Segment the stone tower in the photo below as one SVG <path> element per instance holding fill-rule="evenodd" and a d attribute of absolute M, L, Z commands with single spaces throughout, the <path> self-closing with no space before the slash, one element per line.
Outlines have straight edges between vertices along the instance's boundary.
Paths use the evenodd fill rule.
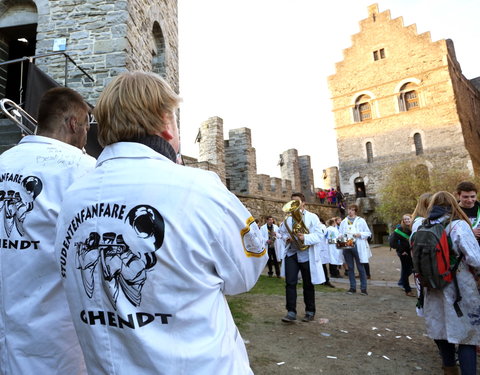
<path fill-rule="evenodd" d="M 302 191 L 302 187 L 301 183 L 299 162 L 298 151 L 295 149 L 290 149 L 285 151 L 281 155 L 281 163 L 280 163 L 282 179 L 291 181 L 291 187 L 294 192 L 298 192 Z"/>
<path fill-rule="evenodd" d="M 218 174 L 224 184 L 226 183 L 225 160 L 225 153 L 223 133 L 223 120 L 219 117 L 212 117 L 205 121 L 201 124 L 197 138 L 199 145 L 199 156 L 198 161 L 199 163 L 206 162 L 210 163 L 215 169 L 214 171 Z"/>
<path fill-rule="evenodd" d="M 301 191 L 304 195 L 307 201 L 310 202 L 315 198 L 314 192 L 314 177 L 313 170 L 311 167 L 311 159 L 309 155 L 299 156 L 299 164 L 301 187 Z"/>
<path fill-rule="evenodd" d="M 255 148 L 252 147 L 252 141 L 251 130 L 248 128 L 237 128 L 229 131 L 229 140 L 225 141 L 225 162 L 227 187 L 234 193 L 243 194 L 256 194 L 258 190 L 257 177 L 256 157 Z"/>
<path fill-rule="evenodd" d="M 391 19 L 389 11 L 379 12 L 377 4 L 368 7 L 368 17 L 360 22 L 360 32 L 352 36 L 352 46 L 344 50 L 344 60 L 336 64 L 336 73 L 327 79 L 331 93 L 337 138 L 341 187 L 343 192 L 352 194 L 358 191 L 370 198 L 375 198 L 377 191 L 387 172 L 396 162 L 409 161 L 426 173 L 437 167 L 480 172 L 480 160 L 478 148 L 480 133 L 480 95 L 474 84 L 463 76 L 455 55 L 453 44 L 450 40 L 431 41 L 429 33 L 417 34 L 415 25 L 404 26 L 402 18 Z"/>
<path fill-rule="evenodd" d="M 154 71 L 162 75 L 178 93 L 178 47 L 177 0 L 89 0 L 81 1 L 31 0 L 0 0 L 0 58 L 4 61 L 20 57 L 51 53 L 55 45 L 64 44 L 66 53 L 94 79 L 93 83 L 72 63 L 68 62 L 67 85 L 81 93 L 88 102 L 94 104 L 100 93 L 111 78 L 126 70 Z M 52 56 L 36 60 L 36 65 L 62 85 L 65 81 L 65 58 L 61 56 Z M 18 88 L 11 88 L 14 82 L 20 79 L 20 67 L 10 67 L 0 72 L 0 94 L 7 92 L 18 93 Z"/>

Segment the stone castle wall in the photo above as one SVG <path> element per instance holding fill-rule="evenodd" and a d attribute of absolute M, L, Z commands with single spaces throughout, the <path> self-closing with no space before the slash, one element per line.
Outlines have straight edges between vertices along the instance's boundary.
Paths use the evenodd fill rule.
<path fill-rule="evenodd" d="M 249 128 L 234 129 L 229 131 L 229 139 L 223 141 L 223 120 L 219 117 L 212 117 L 201 124 L 197 138 L 199 145 L 199 159 L 188 159 L 188 165 L 216 171 L 229 189 L 236 194 L 251 195 L 276 199 L 289 200 L 292 192 L 302 191 L 309 202 L 315 202 L 314 176 L 309 156 L 299 156 L 297 150 L 291 149 L 281 154 L 281 179 L 263 174 L 257 174 L 256 159 L 256 151 L 252 144 L 252 134 Z"/>
<path fill-rule="evenodd" d="M 272 216 L 277 224 L 279 224 L 285 219 L 286 215 L 282 210 L 282 207 L 287 201 L 263 197 L 257 197 L 237 194 L 237 196 L 252 214 L 254 218 L 258 219 L 261 225 L 265 224 L 266 216 Z M 339 216 L 338 208 L 329 206 L 316 204 L 306 204 L 306 208 L 307 210 L 316 214 L 325 221 L 332 217 Z"/>
<path fill-rule="evenodd" d="M 179 88 L 178 73 L 178 39 L 177 16 L 177 0 L 88 0 L 80 2 L 69 2 L 57 0 L 34 0 L 38 15 L 36 54 L 52 53 L 54 39 L 66 38 L 67 54 L 90 75 L 95 79 L 91 83 L 72 63 L 68 63 L 68 86 L 76 90 L 86 98 L 91 104 L 95 104 L 97 98 L 111 78 L 126 70 L 136 70 L 151 71 L 157 69 L 177 92 Z M 65 78 L 64 57 L 55 56 L 36 60 L 37 65 L 62 85 Z M 6 12 L 11 6 L 12 1 L 2 0 L 0 4 L 0 12 Z"/>

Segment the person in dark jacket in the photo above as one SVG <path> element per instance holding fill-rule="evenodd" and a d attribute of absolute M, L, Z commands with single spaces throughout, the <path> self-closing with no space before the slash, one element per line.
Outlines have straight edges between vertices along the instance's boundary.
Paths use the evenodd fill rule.
<path fill-rule="evenodd" d="M 409 284 L 409 276 L 412 274 L 413 264 L 409 239 L 411 232 L 411 224 L 412 220 L 411 215 L 405 214 L 402 218 L 401 224 L 398 225 L 390 237 L 390 247 L 395 249 L 401 261 L 401 272 L 400 283 L 403 287 L 407 296 L 416 297 Z"/>

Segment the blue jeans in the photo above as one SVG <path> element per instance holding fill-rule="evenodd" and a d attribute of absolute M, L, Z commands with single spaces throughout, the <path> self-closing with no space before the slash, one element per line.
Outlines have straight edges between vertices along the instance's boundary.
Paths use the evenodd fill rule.
<path fill-rule="evenodd" d="M 300 263 L 298 262 L 297 253 L 292 256 L 285 256 L 285 270 L 286 292 L 286 307 L 287 311 L 297 312 L 296 307 L 297 291 L 296 289 L 298 281 L 298 273 L 301 272 L 303 285 L 303 292 L 305 305 L 306 307 L 304 311 L 315 314 L 315 293 L 314 286 L 311 281 L 309 262 Z"/>
<path fill-rule="evenodd" d="M 474 345 L 462 345 L 461 343 L 458 347 L 458 357 L 460 365 L 461 373 L 463 375 L 476 375 L 476 359 L 477 361 L 476 346 Z M 455 356 L 455 344 L 450 343 L 445 340 L 434 340 L 438 347 L 442 358 L 443 365 L 451 367 L 456 365 Z"/>
<path fill-rule="evenodd" d="M 356 244 L 355 247 L 350 249 L 344 249 L 343 254 L 346 262 L 348 266 L 348 273 L 350 284 L 350 289 L 356 290 L 355 270 L 354 265 L 354 261 L 355 261 L 360 277 L 360 284 L 361 290 L 367 290 L 367 279 L 364 267 L 360 261 Z"/>

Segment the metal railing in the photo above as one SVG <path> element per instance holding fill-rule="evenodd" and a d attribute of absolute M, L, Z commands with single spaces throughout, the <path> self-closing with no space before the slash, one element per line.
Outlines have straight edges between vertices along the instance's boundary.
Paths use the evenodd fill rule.
<path fill-rule="evenodd" d="M 0 67 L 12 64 L 20 63 L 20 79 L 19 90 L 20 102 L 22 102 L 23 93 L 24 89 L 23 87 L 24 67 L 23 63 L 27 61 L 31 63 L 35 64 L 36 59 L 44 58 L 54 56 L 63 55 L 65 59 L 64 68 L 65 73 L 64 82 L 64 86 L 68 88 L 68 63 L 70 62 L 77 68 L 92 82 L 96 81 L 65 52 L 53 52 L 49 53 L 32 56 L 19 58 L 3 62 L 0 62 Z"/>

